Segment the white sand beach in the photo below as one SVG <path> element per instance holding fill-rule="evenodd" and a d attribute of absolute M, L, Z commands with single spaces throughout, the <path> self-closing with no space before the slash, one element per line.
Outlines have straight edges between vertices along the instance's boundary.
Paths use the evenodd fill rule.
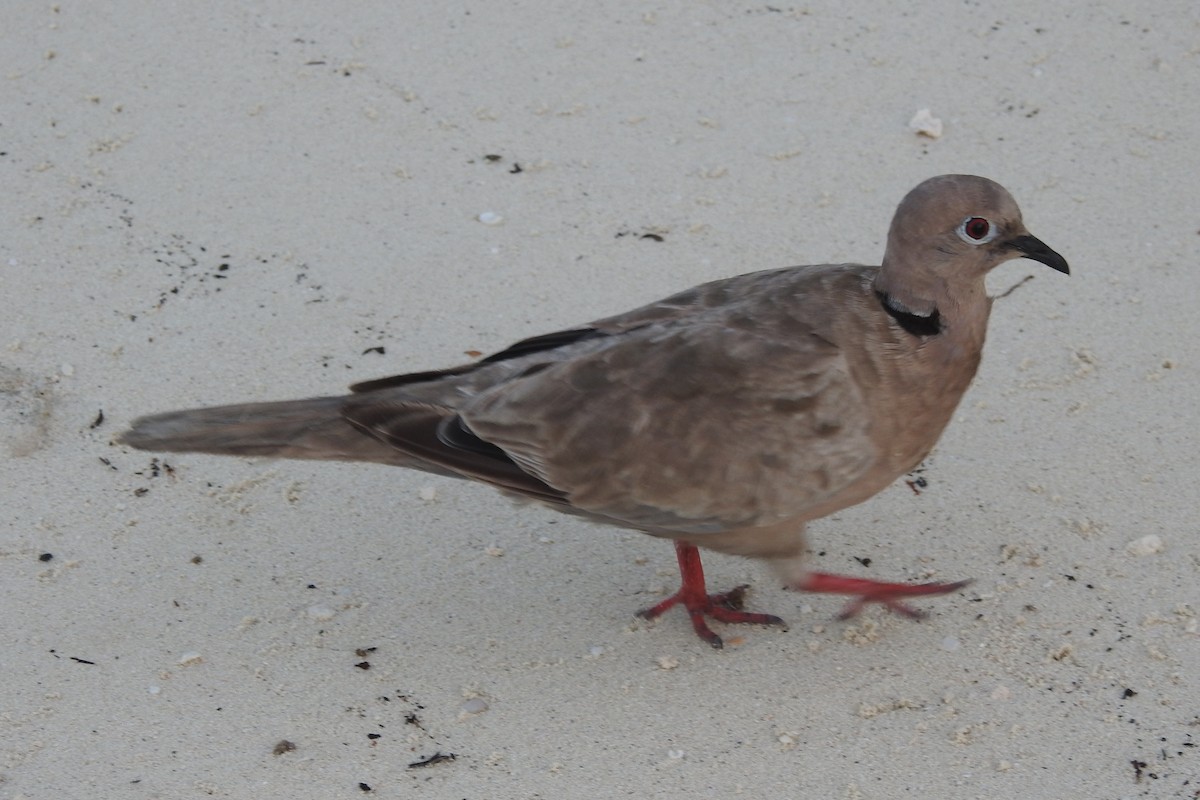
<path fill-rule="evenodd" d="M 1195 510 L 1200 466 L 1200 5 L 930 3 L 902 10 L 877 4 L 605 3 L 88 3 L 9 3 L 0 35 L 0 486 L 0 798 L 772 798 L 1200 798 L 1200 538 Z M 336 394 L 355 381 L 461 363 L 529 336 L 575 326 L 710 279 L 789 264 L 879 261 L 894 206 L 920 180 L 951 171 L 987 175 L 1012 191 L 1031 231 L 1070 261 L 1071 277 L 1016 260 L 988 277 L 996 301 L 980 374 L 913 489 L 901 481 L 867 503 L 810 525 L 814 567 L 878 580 L 975 580 L 961 593 L 919 601 L 930 617 L 917 623 L 876 606 L 840 623 L 841 598 L 787 593 L 760 562 L 706 554 L 713 589 L 750 583 L 749 607 L 786 617 L 789 629 L 716 626 L 730 644 L 718 653 L 700 642 L 679 610 L 648 623 L 633 616 L 678 585 L 670 542 L 513 504 L 486 487 L 380 466 L 141 453 L 112 443 L 133 417 L 182 407 Z M 936 139 L 908 125 L 920 109 L 943 126 Z"/>

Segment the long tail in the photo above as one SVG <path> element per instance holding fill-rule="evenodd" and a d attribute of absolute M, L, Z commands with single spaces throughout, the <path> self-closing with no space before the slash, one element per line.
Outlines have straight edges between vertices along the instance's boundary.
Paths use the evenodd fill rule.
<path fill-rule="evenodd" d="M 175 411 L 139 418 L 117 439 L 120 443 L 144 450 L 251 456 L 269 456 L 298 459 L 321 459 L 377 462 L 420 469 L 429 469 L 393 448 L 355 428 L 340 414 L 345 397 L 321 397 L 302 400 L 234 405 Z"/>

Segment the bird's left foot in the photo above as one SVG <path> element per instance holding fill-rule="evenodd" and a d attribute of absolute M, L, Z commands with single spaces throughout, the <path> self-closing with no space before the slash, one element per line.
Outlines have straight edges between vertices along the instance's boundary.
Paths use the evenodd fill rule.
<path fill-rule="evenodd" d="M 682 604 L 689 615 L 693 628 L 697 635 L 715 649 L 723 649 L 724 641 L 709 628 L 705 618 L 710 617 L 721 622 L 778 625 L 787 624 L 781 618 L 768 614 L 742 611 L 747 585 L 740 586 L 728 592 L 711 595 L 707 593 L 699 551 L 695 546 L 676 540 L 675 545 L 681 576 L 681 587 L 677 592 L 654 606 L 639 611 L 638 616 L 647 619 L 654 619 L 678 604 Z"/>
<path fill-rule="evenodd" d="M 739 623 L 785 625 L 784 619 L 770 614 L 743 611 L 745 593 L 749 585 L 739 586 L 727 592 L 716 594 L 706 594 L 702 583 L 699 592 L 690 591 L 691 587 L 684 584 L 679 591 L 654 606 L 638 611 L 638 616 L 647 619 L 656 618 L 677 604 L 682 604 L 689 615 L 694 630 L 699 637 L 718 650 L 724 647 L 724 641 L 707 626 L 706 616 L 724 623 Z"/>
<path fill-rule="evenodd" d="M 909 584 L 884 582 L 827 573 L 814 572 L 808 574 L 800 584 L 789 587 L 798 591 L 854 595 L 854 599 L 838 614 L 838 619 L 848 619 L 858 614 L 867 603 L 877 602 L 885 605 L 893 611 L 913 619 L 920 619 L 926 616 L 925 612 L 915 609 L 903 602 L 904 598 L 939 595 L 955 592 L 970 584 L 971 580 L 942 583 Z"/>

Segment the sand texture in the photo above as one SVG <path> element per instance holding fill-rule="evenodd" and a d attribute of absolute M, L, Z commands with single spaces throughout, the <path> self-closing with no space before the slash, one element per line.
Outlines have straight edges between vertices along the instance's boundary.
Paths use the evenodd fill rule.
<path fill-rule="evenodd" d="M 1200 4 L 905 4 L 265 2 L 261 3 L 9 3 L 0 32 L 0 504 L 0 798 L 722 798 L 1196 798 L 1200 788 L 1200 544 L 1195 512 L 1200 461 Z M 1032 231 L 1070 260 L 1069 279 L 1026 260 L 1002 266 L 988 281 L 997 299 L 980 374 L 913 489 L 902 481 L 869 502 L 810 526 L 815 567 L 879 579 L 976 581 L 960 594 L 919 602 L 931 617 L 917 623 L 876 608 L 838 623 L 839 599 L 785 593 L 758 562 L 707 556 L 712 587 L 750 583 L 749 607 L 785 616 L 790 630 L 717 627 L 731 642 L 721 653 L 702 645 L 678 611 L 649 624 L 632 615 L 677 586 L 668 543 L 509 503 L 485 487 L 377 466 L 151 455 L 111 444 L 132 417 L 179 407 L 338 393 L 353 381 L 458 363 L 518 340 L 624 310 L 708 279 L 787 264 L 878 260 L 894 205 L 916 182 L 946 171 L 987 175 L 1012 190 Z"/>

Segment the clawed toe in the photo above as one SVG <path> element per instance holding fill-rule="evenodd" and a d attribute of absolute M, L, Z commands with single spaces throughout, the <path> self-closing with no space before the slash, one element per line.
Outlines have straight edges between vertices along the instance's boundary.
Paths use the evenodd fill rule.
<path fill-rule="evenodd" d="M 743 611 L 744 597 L 747 586 L 740 586 L 728 592 L 710 595 L 684 596 L 683 589 L 656 605 L 638 612 L 637 616 L 647 619 L 656 618 L 677 604 L 682 604 L 689 615 L 695 633 L 715 649 L 723 649 L 724 641 L 708 627 L 706 617 L 725 623 L 736 624 L 742 623 L 772 625 L 786 625 L 783 619 L 771 614 Z"/>
<path fill-rule="evenodd" d="M 970 584 L 970 580 L 942 583 L 935 582 L 919 584 L 890 583 L 818 572 L 809 574 L 795 589 L 808 592 L 846 594 L 855 596 L 836 617 L 841 621 L 856 616 L 867 603 L 881 603 L 894 612 L 912 619 L 924 619 L 928 614 L 903 602 L 902 598 L 933 596 L 955 592 Z"/>
<path fill-rule="evenodd" d="M 706 592 L 704 577 L 698 550 L 692 545 L 676 541 L 675 546 L 681 574 L 681 587 L 676 593 L 653 606 L 639 611 L 636 616 L 647 619 L 656 618 L 679 603 L 688 612 L 694 632 L 716 650 L 724 647 L 723 639 L 709 628 L 706 618 L 711 618 L 720 622 L 735 624 L 743 623 L 773 625 L 785 625 L 784 621 L 775 615 L 744 611 L 744 598 L 749 585 L 742 585 L 724 593 L 710 594 Z"/>

